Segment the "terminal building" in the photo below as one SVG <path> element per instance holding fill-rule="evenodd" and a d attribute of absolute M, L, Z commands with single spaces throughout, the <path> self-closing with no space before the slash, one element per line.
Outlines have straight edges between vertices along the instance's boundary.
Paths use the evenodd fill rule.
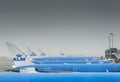
<path fill-rule="evenodd" d="M 114 34 L 112 33 L 111 32 L 109 37 L 108 35 L 109 47 L 106 51 L 105 49 L 105 58 L 115 63 L 120 63 L 120 49 L 114 48 L 113 45 L 113 38 Z"/>
<path fill-rule="evenodd" d="M 116 63 L 119 63 L 120 61 L 120 49 L 114 48 L 110 48 L 106 50 L 105 51 L 105 58 L 112 61 Z"/>

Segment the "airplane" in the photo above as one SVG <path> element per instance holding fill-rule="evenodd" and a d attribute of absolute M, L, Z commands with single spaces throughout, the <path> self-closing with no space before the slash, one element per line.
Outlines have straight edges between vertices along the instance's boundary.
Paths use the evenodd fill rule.
<path fill-rule="evenodd" d="M 33 58 L 33 61 L 38 64 L 44 63 L 45 64 L 45 63 L 50 63 L 51 62 L 51 65 L 52 63 L 57 63 L 57 62 L 63 64 L 63 63 L 70 63 L 71 62 L 71 65 L 72 63 L 88 63 L 88 62 L 91 62 L 91 63 L 103 63 L 104 64 L 104 63 L 113 63 L 109 61 L 104 59 L 104 60 L 100 60 L 99 58 L 101 57 L 69 57 L 69 56 L 63 56 L 61 57 L 60 55 L 59 57 L 41 57 L 41 58 Z M 49 62 L 49 61 L 51 61 Z"/>
<path fill-rule="evenodd" d="M 120 73 L 0 73 L 0 82 L 120 82 Z"/>
<path fill-rule="evenodd" d="M 110 64 L 113 63 L 107 60 L 90 60 L 92 61 L 86 60 L 32 60 L 32 62 L 34 62 L 36 64 Z"/>
<path fill-rule="evenodd" d="M 27 70 L 27 69 L 31 71 L 30 69 L 32 69 L 32 71 L 43 72 L 120 72 L 120 64 L 36 64 L 30 61 L 33 61 L 27 57 L 21 50 L 14 45 L 15 44 L 9 43 L 7 41 L 6 45 L 7 44 L 9 50 L 15 53 L 11 55 L 12 59 L 12 60 L 14 63 L 15 64 L 11 67 L 13 67 L 11 70 L 19 72 L 22 70 Z"/>
<path fill-rule="evenodd" d="M 95 60 L 99 57 L 68 57 L 64 56 L 66 57 L 46 57 L 38 58 L 34 58 L 34 60 L 87 60 L 85 59 L 90 60 Z"/>

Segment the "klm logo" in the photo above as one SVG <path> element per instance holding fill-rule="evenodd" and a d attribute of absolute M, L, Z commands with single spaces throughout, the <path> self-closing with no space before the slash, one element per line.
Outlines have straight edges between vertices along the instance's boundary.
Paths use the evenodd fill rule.
<path fill-rule="evenodd" d="M 23 58 L 21 54 L 17 54 L 15 58 L 13 58 L 13 61 L 25 61 L 25 60 L 24 56 Z"/>

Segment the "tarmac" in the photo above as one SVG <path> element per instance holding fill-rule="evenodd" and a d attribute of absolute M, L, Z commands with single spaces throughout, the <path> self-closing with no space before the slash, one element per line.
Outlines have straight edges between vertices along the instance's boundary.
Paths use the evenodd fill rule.
<path fill-rule="evenodd" d="M 13 64 L 10 58 L 6 57 L 0 57 L 0 72 L 3 72 L 7 70 L 12 68 L 12 64 Z"/>

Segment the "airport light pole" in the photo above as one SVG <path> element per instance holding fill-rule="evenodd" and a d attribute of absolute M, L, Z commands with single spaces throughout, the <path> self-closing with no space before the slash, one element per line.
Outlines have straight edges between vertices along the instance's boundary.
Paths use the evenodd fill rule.
<path fill-rule="evenodd" d="M 114 34 L 112 33 L 110 33 L 110 34 L 112 38 L 112 49 L 113 47 L 113 38 Z"/>
<path fill-rule="evenodd" d="M 112 37 L 108 36 L 109 46 L 109 50 L 111 47 L 111 38 Z"/>

